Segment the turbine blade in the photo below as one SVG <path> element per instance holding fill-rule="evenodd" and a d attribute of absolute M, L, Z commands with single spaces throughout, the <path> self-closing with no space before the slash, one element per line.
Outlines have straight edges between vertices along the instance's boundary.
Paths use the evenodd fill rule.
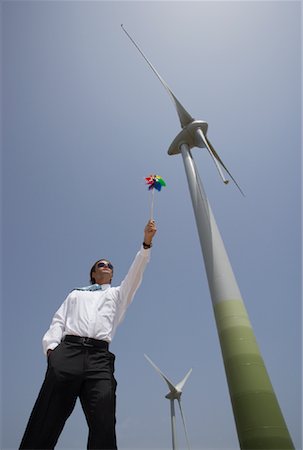
<path fill-rule="evenodd" d="M 215 150 L 210 142 L 206 136 L 205 135 L 205 139 L 209 146 L 211 151 L 216 159 L 217 159 L 222 166 L 229 175 L 235 184 L 238 188 L 242 195 L 245 197 L 245 195 L 244 193 L 232 175 L 223 162 Z"/>
<path fill-rule="evenodd" d="M 170 390 L 170 392 L 175 393 L 177 392 L 177 390 L 173 383 L 165 376 L 162 372 L 153 362 L 145 353 L 144 355 L 145 357 L 154 368 L 162 377 L 166 382 Z"/>
<path fill-rule="evenodd" d="M 205 135 L 201 129 L 198 129 L 197 132 L 200 137 L 213 160 L 220 175 L 224 183 L 227 184 L 228 182 L 229 181 L 225 178 L 220 166 L 212 151 L 210 144 Z"/>
<path fill-rule="evenodd" d="M 180 382 L 176 385 L 176 389 L 181 392 L 184 386 L 192 371 L 192 367 L 185 376 L 181 382 Z"/>
<path fill-rule="evenodd" d="M 183 128 L 194 120 L 191 116 L 186 110 L 176 97 L 168 85 L 145 55 L 138 45 L 130 35 L 124 27 L 122 23 L 121 25 L 122 29 L 137 49 L 160 81 L 172 99 L 175 105 L 176 110 L 179 117 L 182 128 Z"/>
<path fill-rule="evenodd" d="M 186 425 L 185 420 L 185 419 L 181 405 L 181 402 L 179 398 L 178 401 L 178 402 L 180 410 L 182 420 L 184 428 L 184 430 L 186 438 L 188 450 L 190 450 L 190 447 L 188 434 Z"/>

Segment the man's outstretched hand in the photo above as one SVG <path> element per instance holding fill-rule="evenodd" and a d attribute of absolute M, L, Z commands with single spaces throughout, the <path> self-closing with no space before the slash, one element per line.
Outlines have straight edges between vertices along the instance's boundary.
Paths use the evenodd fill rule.
<path fill-rule="evenodd" d="M 151 246 L 152 240 L 157 231 L 156 225 L 154 220 L 149 220 L 144 230 L 144 243 Z"/>

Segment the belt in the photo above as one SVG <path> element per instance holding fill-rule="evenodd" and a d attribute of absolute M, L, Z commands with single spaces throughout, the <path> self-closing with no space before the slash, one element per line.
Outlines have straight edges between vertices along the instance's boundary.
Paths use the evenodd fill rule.
<path fill-rule="evenodd" d="M 62 341 L 80 344 L 87 347 L 96 347 L 108 350 L 109 344 L 108 342 L 87 337 L 83 337 L 72 335 L 67 335 L 63 337 Z"/>

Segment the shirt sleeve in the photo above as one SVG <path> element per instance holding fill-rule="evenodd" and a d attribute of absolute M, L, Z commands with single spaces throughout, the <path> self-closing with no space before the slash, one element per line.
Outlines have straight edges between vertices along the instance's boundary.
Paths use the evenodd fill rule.
<path fill-rule="evenodd" d="M 58 346 L 61 341 L 65 327 L 66 318 L 69 295 L 66 299 L 64 302 L 55 314 L 53 318 L 50 326 L 48 330 L 43 337 L 42 342 L 43 350 L 45 355 L 47 354 L 47 350 L 52 350 Z"/>
<path fill-rule="evenodd" d="M 122 282 L 119 288 L 119 305 L 118 324 L 123 320 L 127 308 L 133 300 L 134 296 L 142 281 L 144 271 L 146 266 L 150 259 L 150 249 L 144 249 L 142 245 L 140 251 L 136 255 L 134 260 L 126 276 Z"/>

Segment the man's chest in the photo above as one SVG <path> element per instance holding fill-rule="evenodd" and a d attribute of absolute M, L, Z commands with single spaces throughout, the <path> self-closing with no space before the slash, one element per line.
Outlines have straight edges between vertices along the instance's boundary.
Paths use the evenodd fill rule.
<path fill-rule="evenodd" d="M 92 317 L 96 315 L 114 315 L 117 309 L 118 299 L 116 293 L 113 289 L 109 289 L 105 291 L 85 292 L 77 291 L 75 295 L 71 296 L 68 307 L 68 315 L 84 317 Z"/>

